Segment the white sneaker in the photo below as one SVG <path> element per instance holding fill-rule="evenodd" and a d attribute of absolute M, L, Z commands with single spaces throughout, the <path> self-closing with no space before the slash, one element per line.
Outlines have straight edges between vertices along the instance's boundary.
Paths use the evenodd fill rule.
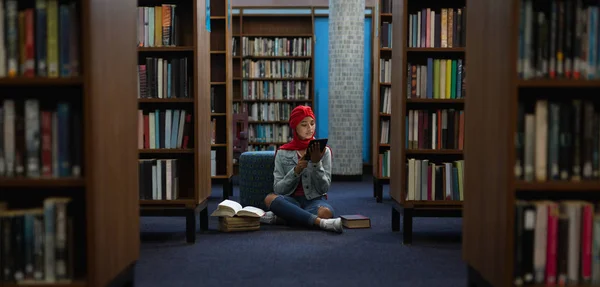
<path fill-rule="evenodd" d="M 342 223 L 341 218 L 336 218 L 334 219 L 321 219 L 320 223 L 320 227 L 325 230 L 333 231 L 339 233 L 343 233 L 343 227 Z"/>
<path fill-rule="evenodd" d="M 260 222 L 266 224 L 275 224 L 277 220 L 277 216 L 271 211 L 267 211 L 261 218 L 260 216 Z"/>

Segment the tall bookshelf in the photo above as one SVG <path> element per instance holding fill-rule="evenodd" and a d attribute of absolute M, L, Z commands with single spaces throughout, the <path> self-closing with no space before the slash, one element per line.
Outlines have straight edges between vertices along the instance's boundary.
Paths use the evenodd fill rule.
<path fill-rule="evenodd" d="M 245 151 L 260 150 L 273 150 L 290 140 L 292 135 L 288 122 L 291 111 L 297 105 L 308 105 L 314 108 L 314 19 L 313 8 L 252 7 L 234 7 L 233 12 L 233 38 L 235 50 L 233 54 L 233 114 L 248 116 L 248 145 Z M 268 49 L 268 45 L 278 46 L 282 48 Z M 273 65 L 273 71 L 268 70 L 268 65 Z M 264 49 L 257 44 L 262 42 Z"/>
<path fill-rule="evenodd" d="M 589 286 L 600 286 L 600 274 L 597 270 L 598 201 L 600 188 L 598 160 L 599 140 L 598 92 L 600 88 L 597 53 L 598 3 L 582 1 L 551 1 L 543 2 L 515 0 L 502 2 L 469 0 L 469 27 L 476 27 L 468 32 L 469 50 L 468 120 L 466 144 L 470 147 L 464 157 L 469 162 L 464 184 L 469 195 L 465 199 L 463 229 L 463 257 L 468 266 L 470 286 L 566 286 Z M 565 13 L 552 13 L 553 6 Z M 534 13 L 524 13 L 527 9 Z"/>
<path fill-rule="evenodd" d="M 395 19 L 404 19 L 394 23 L 393 36 L 394 57 L 391 64 L 391 70 L 400 72 L 391 74 L 392 84 L 392 122 L 403 123 L 390 135 L 392 149 L 390 167 L 391 174 L 390 193 L 394 203 L 392 210 L 392 230 L 397 231 L 400 226 L 400 213 L 403 220 L 403 242 L 409 245 L 412 241 L 412 221 L 414 217 L 424 217 L 461 216 L 464 196 L 463 188 L 464 112 L 464 103 L 466 97 L 464 76 L 466 40 L 465 5 L 464 0 L 448 1 L 421 1 L 406 0 L 393 4 L 391 16 Z"/>
<path fill-rule="evenodd" d="M 6 25 L 0 57 L 0 172 L 0 222 L 3 241 L 1 264 L 2 271 L 1 286 L 114 286 L 133 285 L 133 268 L 139 256 L 139 228 L 137 194 L 135 99 L 129 96 L 135 92 L 135 49 L 129 40 L 135 36 L 134 22 L 135 5 L 126 1 L 26 1 L 4 0 L 0 14 L 0 21 Z M 108 43 L 104 35 L 115 35 Z M 111 18 L 111 25 L 105 24 L 107 18 Z M 112 240 L 106 240 L 108 234 Z"/>
<path fill-rule="evenodd" d="M 211 177 L 214 182 L 219 182 L 223 183 L 223 196 L 226 200 L 233 192 L 233 187 L 231 183 L 231 177 L 233 173 L 233 154 L 232 150 L 233 146 L 232 133 L 232 107 L 231 103 L 232 95 L 232 75 L 233 71 L 232 62 L 231 13 L 230 0 L 224 1 L 211 1 L 210 21 L 211 25 L 210 42 L 210 68 L 211 78 L 210 83 L 211 89 L 210 93 L 211 99 L 211 112 L 210 116 L 211 122 Z"/>
<path fill-rule="evenodd" d="M 210 85 L 211 79 L 210 68 L 210 36 L 206 26 L 206 1 L 177 1 L 161 2 L 154 0 L 138 0 L 137 28 L 138 60 L 138 120 L 139 178 L 140 186 L 139 193 L 140 215 L 145 216 L 186 216 L 186 242 L 195 243 L 196 227 L 196 216 L 199 215 L 201 229 L 206 230 L 208 226 L 207 200 L 211 193 L 211 162 L 209 150 L 211 150 L 211 135 Z"/>
<path fill-rule="evenodd" d="M 377 202 L 382 202 L 384 184 L 389 184 L 390 176 L 389 168 L 390 162 L 391 104 L 391 69 L 392 47 L 392 0 L 380 0 L 376 10 L 378 17 L 373 17 L 377 23 L 374 29 L 377 29 L 374 39 L 373 50 L 378 52 L 373 53 L 373 67 L 374 65 L 373 80 L 372 113 L 373 114 L 372 131 L 372 166 L 374 190 L 374 196 Z"/>

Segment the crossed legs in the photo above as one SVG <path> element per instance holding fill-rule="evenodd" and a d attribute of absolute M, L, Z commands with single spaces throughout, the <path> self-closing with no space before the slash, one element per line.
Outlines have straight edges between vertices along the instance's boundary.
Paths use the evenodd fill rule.
<path fill-rule="evenodd" d="M 340 219 L 332 219 L 334 215 L 333 208 L 327 203 L 320 199 L 310 201 L 306 202 L 304 208 L 302 208 L 300 202 L 291 197 L 273 194 L 270 194 L 265 197 L 265 204 L 278 218 L 282 218 L 288 223 L 310 227 L 317 226 L 321 228 L 338 232 L 341 232 L 342 228 Z"/>

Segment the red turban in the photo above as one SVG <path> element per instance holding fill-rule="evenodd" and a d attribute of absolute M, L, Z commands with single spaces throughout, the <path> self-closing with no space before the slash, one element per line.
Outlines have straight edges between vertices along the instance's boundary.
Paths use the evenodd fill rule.
<path fill-rule="evenodd" d="M 312 110 L 309 106 L 300 105 L 293 109 L 291 113 L 289 123 L 292 130 L 293 137 L 292 141 L 288 143 L 281 146 L 280 149 L 289 150 L 302 150 L 307 148 L 309 143 L 311 139 L 314 139 L 314 133 L 312 138 L 310 139 L 303 140 L 299 138 L 296 132 L 296 127 L 304 118 L 309 117 L 315 120 L 315 116 Z"/>
<path fill-rule="evenodd" d="M 312 117 L 310 118 L 315 119 L 315 116 L 312 110 L 309 106 L 300 105 L 293 109 L 291 113 L 289 123 L 291 128 L 295 131 L 295 130 L 297 126 L 303 119 L 307 117 Z"/>

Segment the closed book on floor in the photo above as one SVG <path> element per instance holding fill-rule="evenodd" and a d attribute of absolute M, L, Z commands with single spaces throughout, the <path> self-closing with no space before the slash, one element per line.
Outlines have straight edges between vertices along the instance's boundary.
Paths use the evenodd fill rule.
<path fill-rule="evenodd" d="M 370 219 L 368 217 L 358 214 L 354 214 L 356 215 L 341 215 L 340 218 L 342 219 L 342 223 L 345 228 L 352 229 L 365 228 L 369 228 L 371 227 L 370 223 Z"/>

